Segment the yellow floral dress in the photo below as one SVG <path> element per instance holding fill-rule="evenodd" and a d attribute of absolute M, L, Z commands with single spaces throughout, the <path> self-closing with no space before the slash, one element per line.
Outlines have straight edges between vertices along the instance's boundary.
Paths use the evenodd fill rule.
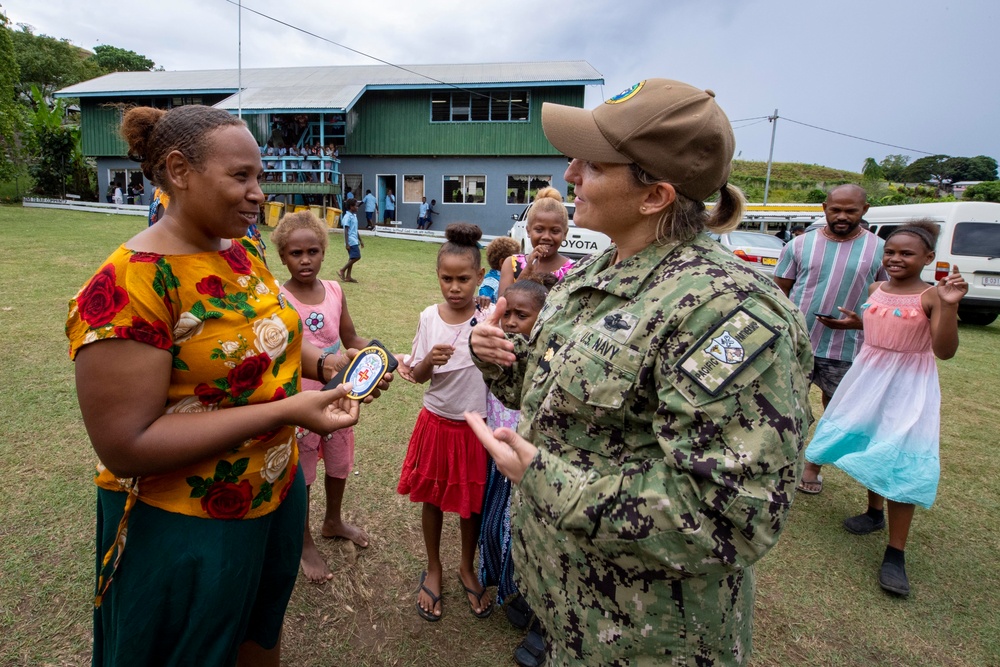
<path fill-rule="evenodd" d="M 133 251 L 122 246 L 117 249 L 70 303 L 66 328 L 72 359 L 85 344 L 112 338 L 130 339 L 170 351 L 174 358 L 165 413 L 204 412 L 278 400 L 300 391 L 301 319 L 280 293 L 279 286 L 249 240 L 243 239 L 224 251 L 175 256 Z M 275 511 L 291 487 L 299 459 L 292 426 L 285 427 L 249 438 L 226 453 L 169 473 L 122 480 L 98 463 L 96 482 L 103 489 L 131 493 L 119 532 L 117 563 L 123 547 L 129 510 L 136 500 L 170 512 L 213 519 L 252 519 Z"/>

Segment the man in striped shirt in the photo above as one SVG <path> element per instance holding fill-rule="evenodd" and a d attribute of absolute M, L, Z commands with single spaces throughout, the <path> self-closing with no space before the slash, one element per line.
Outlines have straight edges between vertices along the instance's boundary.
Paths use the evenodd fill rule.
<path fill-rule="evenodd" d="M 823 205 L 827 225 L 822 229 L 793 238 L 782 250 L 774 274 L 775 282 L 804 315 L 809 328 L 815 363 L 812 380 L 821 390 L 823 406 L 827 406 L 863 341 L 863 331 L 844 328 L 840 313 L 850 311 L 858 312 L 869 296 L 868 288 L 873 282 L 887 280 L 888 276 L 881 265 L 884 241 L 861 226 L 862 218 L 869 207 L 865 190 L 857 185 L 848 184 L 832 189 Z M 798 490 L 815 495 L 822 490 L 821 466 L 807 462 Z"/>

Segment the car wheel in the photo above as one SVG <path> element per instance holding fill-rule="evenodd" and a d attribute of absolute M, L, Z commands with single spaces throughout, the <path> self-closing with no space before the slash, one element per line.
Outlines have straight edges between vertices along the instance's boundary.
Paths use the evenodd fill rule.
<path fill-rule="evenodd" d="M 999 316 L 995 313 L 986 313 L 964 310 L 960 308 L 958 312 L 959 319 L 966 324 L 984 326 L 992 324 Z"/>

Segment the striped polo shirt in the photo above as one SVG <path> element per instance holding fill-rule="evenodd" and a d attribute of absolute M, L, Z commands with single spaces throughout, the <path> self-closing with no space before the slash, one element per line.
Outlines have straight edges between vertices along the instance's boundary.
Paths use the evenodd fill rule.
<path fill-rule="evenodd" d="M 882 267 L 883 240 L 867 230 L 857 238 L 847 242 L 837 242 L 827 239 L 820 229 L 796 237 L 783 248 L 775 270 L 774 277 L 795 280 L 789 295 L 790 300 L 803 312 L 809 329 L 811 342 L 815 356 L 835 360 L 852 361 L 863 341 L 863 332 L 859 330 L 832 330 L 816 320 L 815 313 L 828 313 L 840 317 L 838 306 L 861 314 L 860 308 L 868 299 L 868 286 L 874 282 L 887 280 L 888 276 Z"/>

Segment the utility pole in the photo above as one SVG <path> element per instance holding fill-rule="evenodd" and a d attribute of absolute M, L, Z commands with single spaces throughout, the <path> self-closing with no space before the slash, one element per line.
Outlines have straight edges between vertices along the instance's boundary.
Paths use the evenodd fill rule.
<path fill-rule="evenodd" d="M 775 109 L 773 116 L 769 116 L 768 119 L 772 124 L 772 131 L 766 176 L 765 187 L 763 198 L 763 203 L 765 206 L 768 202 L 769 187 L 772 165 L 773 153 L 777 121 L 778 119 L 778 109 Z M 761 225 L 761 232 L 766 231 L 766 222 L 762 220 Z"/>
<path fill-rule="evenodd" d="M 242 7 L 242 0 L 239 0 L 238 5 L 238 118 L 242 119 L 242 78 L 241 55 L 241 42 L 242 36 L 241 29 Z"/>

